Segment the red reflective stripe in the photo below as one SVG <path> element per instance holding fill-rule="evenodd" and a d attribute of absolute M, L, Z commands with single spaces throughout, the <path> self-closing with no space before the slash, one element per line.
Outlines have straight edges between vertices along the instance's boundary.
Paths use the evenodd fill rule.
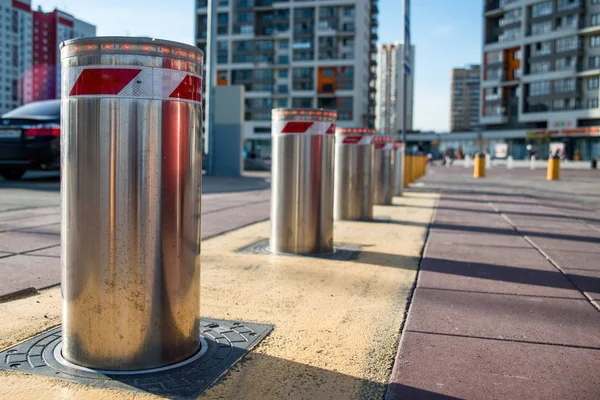
<path fill-rule="evenodd" d="M 313 122 L 312 122 L 291 121 L 293 122 L 288 122 L 284 127 L 282 131 L 282 133 L 304 133 L 312 126 Z"/>
<path fill-rule="evenodd" d="M 335 134 L 335 125 L 336 124 L 332 123 L 325 133 L 328 134 Z"/>
<path fill-rule="evenodd" d="M 384 142 L 377 141 L 376 143 L 375 141 L 375 148 L 378 149 L 383 149 L 385 147 L 386 143 Z"/>
<path fill-rule="evenodd" d="M 359 143 L 362 137 L 360 136 L 345 136 L 342 142 L 344 144 L 355 144 Z"/>
<path fill-rule="evenodd" d="M 97 68 L 99 69 L 87 69 L 82 71 L 74 85 L 70 93 L 71 96 L 84 95 L 116 95 L 140 73 L 141 69 Z"/>
<path fill-rule="evenodd" d="M 170 94 L 169 98 L 176 98 L 190 100 L 200 102 L 202 101 L 202 81 L 200 77 L 189 75 L 187 75 L 174 91 Z"/>

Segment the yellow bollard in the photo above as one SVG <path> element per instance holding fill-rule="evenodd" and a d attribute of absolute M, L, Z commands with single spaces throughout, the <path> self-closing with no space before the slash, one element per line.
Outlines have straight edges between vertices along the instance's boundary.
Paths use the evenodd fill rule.
<path fill-rule="evenodd" d="M 547 180 L 559 180 L 560 178 L 560 157 L 558 156 L 554 156 L 549 158 L 548 163 L 547 176 Z"/>
<path fill-rule="evenodd" d="M 411 180 L 411 177 L 412 155 L 406 154 L 404 158 L 404 188 L 408 188 L 409 187 L 409 183 L 411 183 L 410 178 Z"/>
<path fill-rule="evenodd" d="M 421 158 L 421 175 L 422 177 L 426 175 L 427 155 L 422 155 Z"/>
<path fill-rule="evenodd" d="M 474 178 L 484 178 L 486 175 L 486 168 L 485 170 L 486 160 L 485 156 L 483 153 L 479 153 L 475 155 L 474 164 Z"/>
<path fill-rule="evenodd" d="M 414 155 L 412 158 L 412 164 L 411 168 L 412 176 L 412 181 L 410 182 L 416 182 L 418 179 L 418 155 Z"/>

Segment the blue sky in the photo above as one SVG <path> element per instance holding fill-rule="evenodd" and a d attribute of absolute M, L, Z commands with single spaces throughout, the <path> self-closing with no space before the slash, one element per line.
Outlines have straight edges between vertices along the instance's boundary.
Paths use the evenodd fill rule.
<path fill-rule="evenodd" d="M 482 0 L 412 0 L 412 43 L 416 45 L 415 96 L 414 128 L 425 130 L 447 131 L 449 126 L 450 88 L 450 72 L 453 67 L 480 62 L 481 50 Z M 46 12 L 57 7 L 97 26 L 99 35 L 118 35 L 149 36 L 193 44 L 194 24 L 194 0 L 32 0 L 33 7 L 41 5 Z M 379 38 L 381 42 L 402 41 L 402 10 L 403 0 L 379 0 Z"/>

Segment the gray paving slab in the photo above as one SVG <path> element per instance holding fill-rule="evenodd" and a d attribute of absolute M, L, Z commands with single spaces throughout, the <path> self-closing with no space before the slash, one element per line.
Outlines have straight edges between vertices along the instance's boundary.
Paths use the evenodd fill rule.
<path fill-rule="evenodd" d="M 21 253 L 36 250 L 53 246 L 60 244 L 60 236 L 56 235 L 51 235 L 40 233 L 10 231 L 8 232 L 0 232 L 0 251 L 14 253 Z"/>
<path fill-rule="evenodd" d="M 243 226 L 267 219 L 270 217 L 270 201 L 261 202 L 209 213 L 202 216 L 202 239 L 204 239 L 236 229 Z"/>
<path fill-rule="evenodd" d="M 32 287 L 38 289 L 58 284 L 60 281 L 60 260 L 56 258 L 31 256 L 25 255 L 17 255 L 9 257 L 0 258 L 0 274 L 3 278 L 0 281 L 0 298 L 9 294 L 30 288 Z"/>
<path fill-rule="evenodd" d="M 407 330 L 442 334 L 508 340 L 598 348 L 600 350 L 600 321 L 597 310 L 585 299 L 566 299 L 464 292 L 421 288 L 417 288 L 411 308 Z"/>
<path fill-rule="evenodd" d="M 419 287 L 434 288 L 452 290 L 510 294 L 536 296 L 583 299 L 583 297 L 567 279 L 534 248 L 501 248 L 486 246 L 470 246 L 451 244 L 431 245 L 431 241 L 426 247 L 425 256 L 422 262 L 419 280 Z"/>
<path fill-rule="evenodd" d="M 60 245 L 58 245 L 53 247 L 27 253 L 27 255 L 31 256 L 35 256 L 52 257 L 59 258 L 61 255 L 61 249 Z"/>
<path fill-rule="evenodd" d="M 400 351 L 397 356 L 386 399 L 390 400 L 411 399 L 444 399 L 448 398 L 482 400 L 506 400 L 525 399 L 562 400 L 566 399 L 597 400 L 600 392 L 600 350 L 592 350 L 562 346 L 555 346 L 494 340 L 406 332 L 403 336 Z"/>
<path fill-rule="evenodd" d="M 591 299 L 596 301 L 600 301 L 600 271 L 598 270 L 593 271 L 587 270 L 565 269 L 565 272 L 568 277 L 575 285 L 578 289 L 587 295 Z"/>

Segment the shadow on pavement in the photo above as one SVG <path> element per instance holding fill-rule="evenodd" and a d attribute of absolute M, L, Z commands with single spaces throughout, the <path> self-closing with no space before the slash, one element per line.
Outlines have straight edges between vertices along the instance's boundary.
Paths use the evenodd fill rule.
<path fill-rule="evenodd" d="M 221 177 L 207 176 L 203 176 L 202 189 L 202 194 L 226 193 L 252 191 L 269 189 L 271 185 L 270 180 L 270 176 L 254 176 L 232 177 Z"/>

